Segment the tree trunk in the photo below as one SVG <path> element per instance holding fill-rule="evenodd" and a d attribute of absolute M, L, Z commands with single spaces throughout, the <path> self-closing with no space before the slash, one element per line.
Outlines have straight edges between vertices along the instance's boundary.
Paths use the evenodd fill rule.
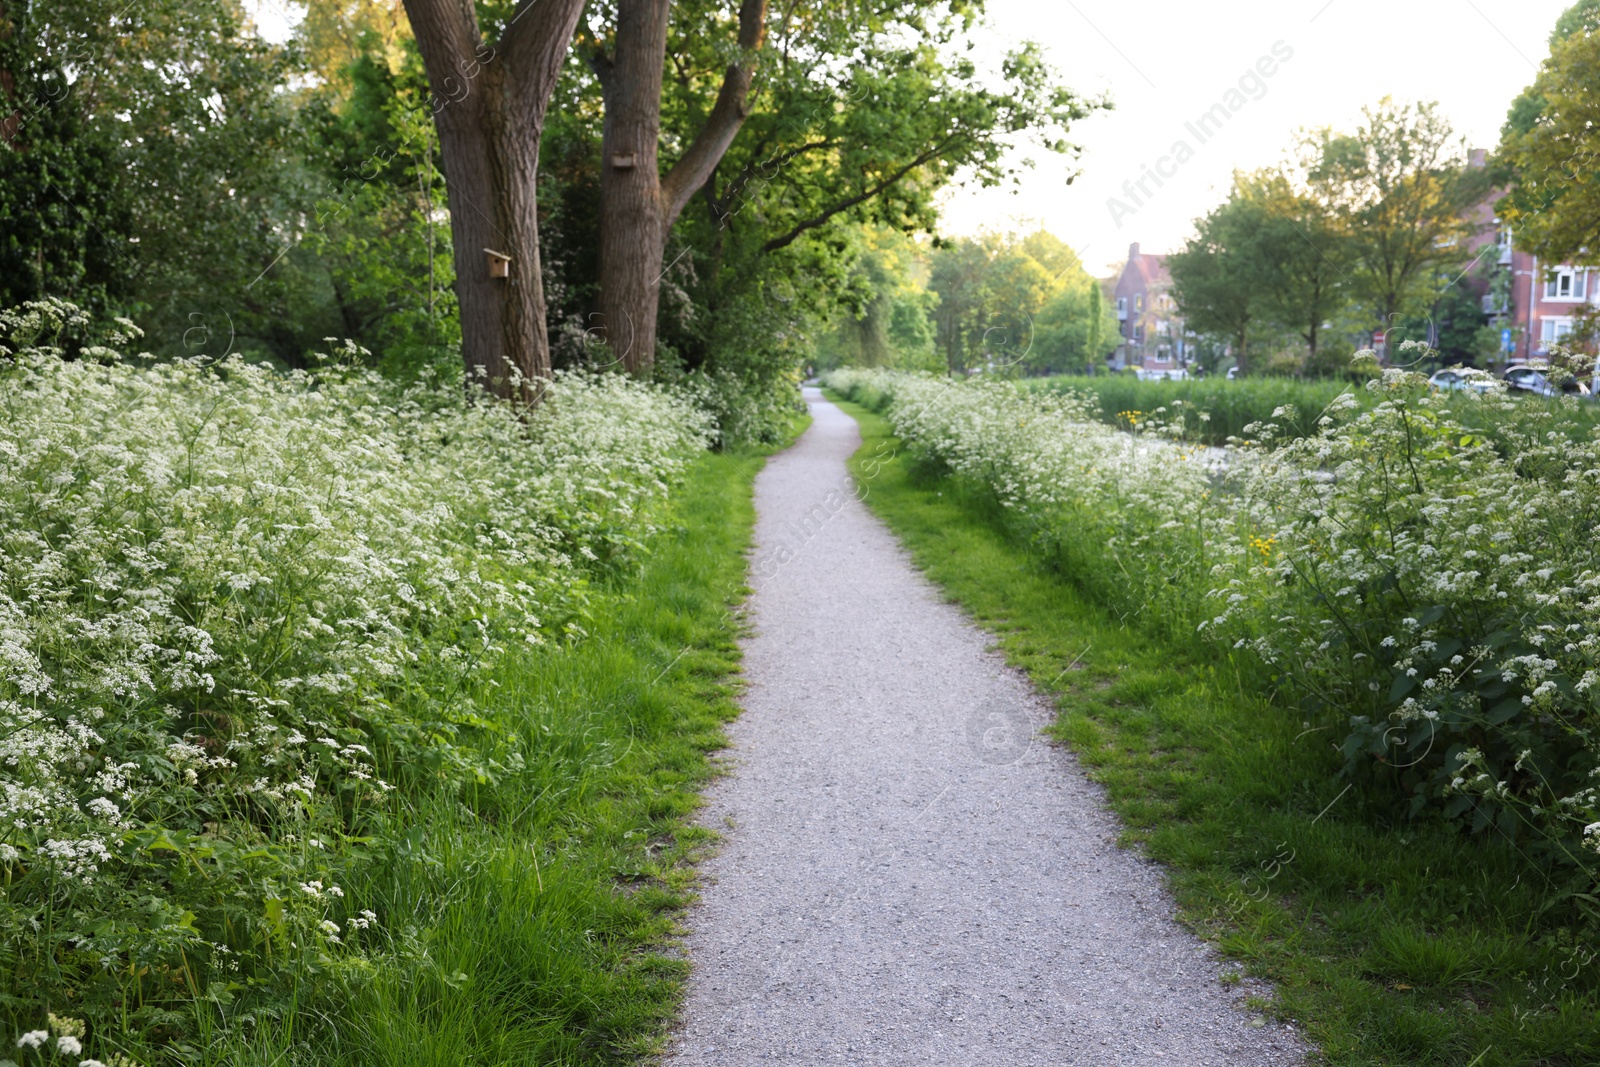
<path fill-rule="evenodd" d="M 546 110 L 584 0 L 522 0 L 495 47 L 484 44 L 472 4 L 461 0 L 404 0 L 427 71 L 450 212 L 464 360 L 469 378 L 500 396 L 531 402 L 539 397 L 535 382 L 551 373 L 537 219 L 536 183 L 539 143 Z M 490 275 L 488 250 L 510 256 L 509 277 L 496 278 Z"/>
<path fill-rule="evenodd" d="M 600 194 L 599 319 L 614 358 L 621 360 L 630 372 L 639 373 L 653 364 L 656 344 L 656 317 L 665 232 L 658 160 L 661 97 L 670 0 L 618 0 L 614 51 L 600 74 L 604 100 Z"/>
<path fill-rule="evenodd" d="M 701 131 L 664 179 L 659 168 L 660 108 L 671 0 L 617 0 L 616 32 L 612 55 L 592 55 L 591 64 L 602 84 L 605 110 L 602 145 L 599 315 L 613 354 L 632 374 L 647 373 L 655 359 L 660 284 L 667 233 L 690 199 L 703 189 L 748 115 L 745 104 L 753 75 L 754 55 L 763 44 L 767 0 L 743 0 L 740 8 L 739 59 L 727 68 L 719 95 Z"/>

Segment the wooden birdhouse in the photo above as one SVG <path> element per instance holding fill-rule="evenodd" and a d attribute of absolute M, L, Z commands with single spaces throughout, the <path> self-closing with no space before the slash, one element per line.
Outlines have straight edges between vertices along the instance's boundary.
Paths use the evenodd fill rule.
<path fill-rule="evenodd" d="M 508 278 L 510 273 L 511 256 L 488 248 L 484 249 L 487 258 L 488 276 L 492 278 Z"/>
<path fill-rule="evenodd" d="M 611 163 L 613 168 L 621 170 L 633 169 L 636 164 L 636 153 L 628 152 L 630 153 L 616 153 L 611 156 Z"/>

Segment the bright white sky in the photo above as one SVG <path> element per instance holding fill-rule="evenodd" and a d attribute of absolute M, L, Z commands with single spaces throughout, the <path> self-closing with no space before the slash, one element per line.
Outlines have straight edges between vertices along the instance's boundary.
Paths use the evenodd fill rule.
<path fill-rule="evenodd" d="M 1151 253 L 1174 250 L 1191 234 L 1193 221 L 1225 197 L 1233 171 L 1282 162 L 1303 127 L 1353 128 L 1363 107 L 1389 94 L 1399 101 L 1435 100 L 1473 146 L 1492 148 L 1512 98 L 1533 79 L 1555 20 L 1572 0 L 1228 0 L 1224 3 L 1172 0 L 989 0 L 990 28 L 978 32 L 976 53 L 990 64 L 1023 39 L 1038 40 L 1074 88 L 1087 94 L 1109 92 L 1117 107 L 1079 124 L 1074 137 L 1084 148 L 1079 179 L 1067 187 L 1067 162 L 1047 152 L 1026 152 L 1039 162 L 1020 189 L 956 189 L 945 198 L 946 234 L 1045 227 L 1077 249 L 1092 272 L 1106 274 L 1122 262 L 1132 240 Z M 1265 83 L 1266 92 L 1234 114 L 1223 131 L 1202 145 L 1183 127 L 1213 105 L 1280 40 L 1294 52 Z M 1194 146 L 1194 156 L 1131 216 L 1114 222 L 1106 203 L 1182 138 Z M 263 35 L 281 41 L 304 8 L 292 0 L 250 0 Z"/>
<path fill-rule="evenodd" d="M 1178 0 L 990 0 L 991 28 L 980 36 L 981 52 L 993 57 L 1029 37 L 1042 43 L 1071 86 L 1086 93 L 1109 91 L 1117 110 L 1097 115 L 1076 128 L 1082 174 L 1070 187 L 1064 181 L 1071 168 L 1050 153 L 1027 152 L 1040 163 L 1014 196 L 1012 188 L 954 190 L 947 198 L 944 215 L 946 233 L 1031 228 L 1039 222 L 1077 249 L 1091 271 L 1102 275 L 1125 258 L 1129 242 L 1139 241 L 1146 252 L 1173 251 L 1192 233 L 1192 222 L 1225 197 L 1233 172 L 1282 162 L 1301 127 L 1354 128 L 1362 107 L 1390 94 L 1398 101 L 1438 100 L 1453 125 L 1475 147 L 1493 148 L 1511 100 L 1533 79 L 1555 21 L 1573 0 L 1228 0 L 1224 3 Z M 1267 91 L 1234 114 L 1223 132 L 1201 146 L 1183 127 L 1219 100 L 1280 39 L 1295 53 L 1266 83 Z M 1105 203 L 1182 138 L 1195 147 L 1194 156 L 1118 228 Z"/>

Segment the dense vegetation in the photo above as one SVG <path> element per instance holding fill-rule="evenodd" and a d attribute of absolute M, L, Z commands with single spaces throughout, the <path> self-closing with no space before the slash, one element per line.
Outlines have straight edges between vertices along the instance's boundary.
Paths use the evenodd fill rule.
<path fill-rule="evenodd" d="M 727 703 L 715 688 L 729 666 L 727 601 L 739 587 L 748 516 L 742 461 L 705 454 L 711 419 L 684 394 L 619 376 L 561 375 L 533 411 L 465 400 L 459 390 L 397 385 L 362 367 L 360 350 L 338 350 L 315 370 L 285 374 L 232 357 L 217 364 L 128 358 L 112 347 L 135 339 L 127 322 L 102 335 L 72 306 L 49 302 L 5 315 L 0 385 L 0 659 L 0 866 L 0 1020 L 32 1033 L 50 1011 L 69 1022 L 53 1027 L 105 1063 L 123 1054 L 140 1063 L 335 1062 L 573 1062 L 652 1039 L 682 968 L 642 955 L 676 892 L 657 876 L 679 851 L 671 842 Z M 693 504 L 735 521 L 683 527 L 668 496 L 687 484 Z M 71 361 L 58 345 L 69 331 L 84 341 Z M 637 879 L 636 893 L 616 895 L 621 877 Z"/>
<path fill-rule="evenodd" d="M 854 467 L 873 487 L 865 502 L 884 518 L 942 589 L 996 633 L 1000 647 L 1057 706 L 1054 734 L 1071 746 L 1123 821 L 1125 840 L 1166 865 L 1185 921 L 1237 965 L 1222 976 L 1232 986 L 1246 973 L 1273 982 L 1271 1000 L 1249 995 L 1249 1008 L 1294 1022 L 1317 1049 L 1318 1062 L 1345 1067 L 1574 1067 L 1600 1059 L 1600 987 L 1590 926 L 1574 921 L 1548 865 L 1519 838 L 1489 832 L 1468 840 L 1444 820 L 1396 818 L 1391 795 L 1340 779 L 1341 756 L 1322 728 L 1285 709 L 1283 696 L 1260 685 L 1260 664 L 1247 652 L 1176 637 L 1109 607 L 1047 543 L 1031 541 L 1028 526 L 984 483 L 957 476 L 918 446 L 897 441 L 885 419 L 850 404 L 865 433 Z"/>

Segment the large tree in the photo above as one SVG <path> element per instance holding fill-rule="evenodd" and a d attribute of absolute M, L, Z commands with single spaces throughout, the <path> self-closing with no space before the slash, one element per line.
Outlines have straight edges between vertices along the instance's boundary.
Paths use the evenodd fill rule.
<path fill-rule="evenodd" d="M 1565 12 L 1550 39 L 1551 52 L 1532 85 L 1515 100 L 1503 130 L 1499 159 L 1507 174 L 1507 195 L 1497 204 L 1502 217 L 1515 231 L 1517 244 L 1538 254 L 1546 263 L 1600 263 L 1600 248 L 1593 236 L 1600 228 L 1600 104 L 1593 87 L 1600 82 L 1600 1 L 1586 0 Z"/>
<path fill-rule="evenodd" d="M 883 224 L 909 233 L 933 228 L 938 190 L 959 177 L 991 185 L 1021 169 L 1008 151 L 1029 135 L 1055 151 L 1070 152 L 1065 127 L 1095 106 L 1062 87 L 1036 47 L 1025 45 L 1006 57 L 997 77 L 985 80 L 971 61 L 958 55 L 959 38 L 973 27 L 981 5 L 933 0 L 890 0 L 868 4 L 803 0 L 771 5 L 725 0 L 682 0 L 670 6 L 664 77 L 618 85 L 626 42 L 649 43 L 652 57 L 661 39 L 660 6 L 642 5 L 654 20 L 629 28 L 638 0 L 594 7 L 580 48 L 604 82 L 606 145 L 602 158 L 600 307 L 614 348 L 638 368 L 656 356 L 647 339 L 660 329 L 661 351 L 689 352 L 716 328 L 673 310 L 687 292 L 700 307 L 722 315 L 748 298 L 775 307 L 768 283 L 781 291 L 820 256 L 847 257 L 850 243 L 834 225 Z M 657 324 L 648 322 L 664 292 L 669 300 Z M 650 89 L 660 92 L 660 111 L 649 109 Z M 650 150 L 660 154 L 654 171 L 643 160 Z M 659 150 L 650 137 L 650 123 L 658 121 Z M 697 196 L 705 209 L 685 210 Z M 755 20 L 766 6 L 764 29 Z"/>
<path fill-rule="evenodd" d="M 1354 286 L 1381 327 L 1432 294 L 1437 271 L 1452 264 L 1464 267 L 1466 243 L 1473 230 L 1468 211 L 1489 193 L 1488 169 L 1470 165 L 1464 141 L 1457 137 L 1435 103 L 1397 105 L 1386 98 L 1374 108 L 1364 109 L 1364 124 L 1351 134 L 1317 131 L 1304 144 L 1312 193 L 1340 222 L 1349 248 Z"/>
<path fill-rule="evenodd" d="M 520 0 L 493 37 L 486 35 L 471 0 L 404 0 L 429 79 L 450 211 L 464 358 L 469 372 L 501 395 L 534 399 L 532 380 L 549 375 L 550 363 L 539 241 L 536 182 L 541 134 L 549 101 L 585 0 Z M 509 277 L 491 276 L 489 250 L 510 256 Z"/>
<path fill-rule="evenodd" d="M 1237 176 L 1229 199 L 1196 223 L 1197 234 L 1166 260 L 1173 280 L 1173 295 L 1190 330 L 1226 339 L 1240 373 L 1248 368 L 1250 337 L 1266 311 L 1268 287 L 1276 282 L 1261 239 L 1274 218 L 1269 208 L 1251 193 L 1247 180 Z"/>

